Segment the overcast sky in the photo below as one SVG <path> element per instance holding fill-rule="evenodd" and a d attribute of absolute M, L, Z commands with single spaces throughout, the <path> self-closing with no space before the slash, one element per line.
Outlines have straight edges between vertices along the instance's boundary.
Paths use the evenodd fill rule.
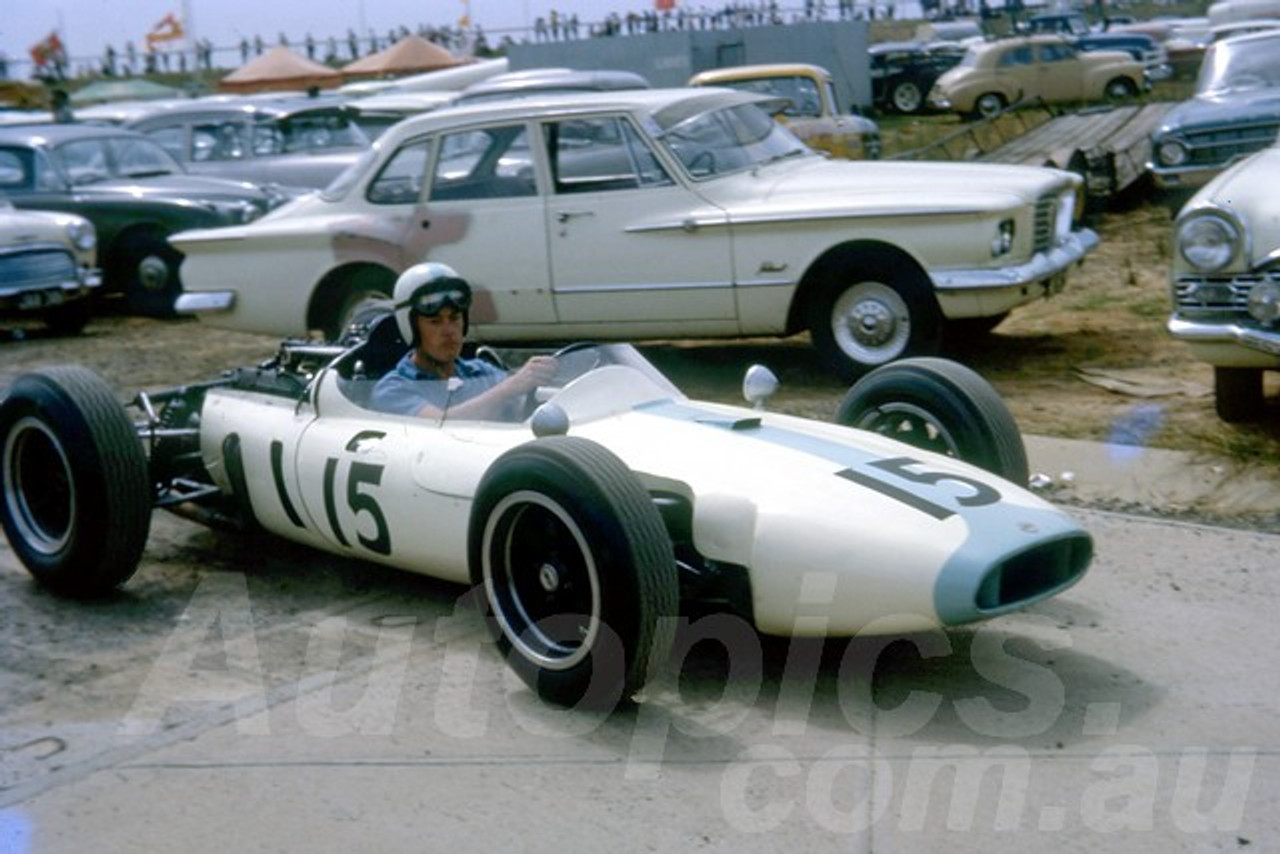
<path fill-rule="evenodd" d="M 383 39 L 388 31 L 403 26 L 415 31 L 422 24 L 433 26 L 455 25 L 468 8 L 467 0 L 184 0 L 64 0 L 4 0 L 0 23 L 0 51 L 12 62 L 12 76 L 25 76 L 30 48 L 57 28 L 72 59 L 101 57 L 109 43 L 120 53 L 131 39 L 140 51 L 145 45 L 145 35 L 168 13 L 181 15 L 184 5 L 189 11 L 188 30 L 220 48 L 230 48 L 259 34 L 268 45 L 277 43 L 281 31 L 297 46 L 308 33 L 323 43 L 331 35 L 342 39 L 350 27 L 365 35 L 370 28 Z M 470 17 L 495 43 L 503 32 L 530 27 L 538 16 L 548 16 L 553 8 L 566 17 L 576 12 L 583 24 L 599 20 L 610 12 L 648 11 L 654 7 L 651 0 L 469 0 Z M 238 54 L 223 56 L 227 65 L 238 65 Z M 722 0 L 709 0 L 705 7 L 722 8 Z"/>

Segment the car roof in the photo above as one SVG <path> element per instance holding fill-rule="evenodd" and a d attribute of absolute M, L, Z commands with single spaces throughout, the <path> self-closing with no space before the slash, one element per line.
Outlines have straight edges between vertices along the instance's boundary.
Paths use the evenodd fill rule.
<path fill-rule="evenodd" d="M 398 136 L 477 121 L 500 120 L 612 110 L 643 111 L 663 118 L 658 122 L 666 128 L 693 115 L 713 109 L 747 103 L 759 103 L 775 100 L 766 96 L 718 87 L 681 87 L 675 88 L 622 90 L 603 92 L 550 93 L 528 98 L 489 101 L 449 106 L 408 118 L 398 126 Z"/>
<path fill-rule="evenodd" d="M 764 63 L 739 65 L 703 70 L 693 76 L 698 79 L 712 79 L 737 80 L 765 75 L 769 76 L 793 74 L 816 74 L 820 76 L 829 76 L 829 72 L 823 67 L 812 63 L 786 62 L 784 63 Z"/>
<path fill-rule="evenodd" d="M 0 124 L 0 143 L 31 145 L 49 144 L 56 145 L 72 140 L 111 137 L 124 137 L 150 139 L 143 134 L 114 126 L 90 123 L 59 123 L 47 122 L 36 124 L 4 126 Z"/>
<path fill-rule="evenodd" d="M 334 97 L 291 96 L 269 99 L 253 99 L 240 96 L 188 99 L 184 101 L 170 101 L 158 104 L 154 110 L 134 117 L 133 121 L 141 122 L 159 116 L 223 116 L 227 117 L 252 116 L 279 118 L 313 112 L 343 112 L 348 104 L 346 99 Z"/>
<path fill-rule="evenodd" d="M 460 104 L 474 98 L 491 98 L 512 95 L 525 95 L 542 90 L 551 91 L 607 91 L 650 87 L 649 81 L 638 73 L 623 70 L 607 69 L 579 70 L 563 68 L 533 69 L 497 75 L 464 88 L 457 97 Z"/>

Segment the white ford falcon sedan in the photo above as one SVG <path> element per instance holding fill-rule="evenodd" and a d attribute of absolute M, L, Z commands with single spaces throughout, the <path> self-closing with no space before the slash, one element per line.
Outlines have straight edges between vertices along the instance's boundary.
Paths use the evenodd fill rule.
<path fill-rule="evenodd" d="M 761 106 L 761 96 L 714 88 L 568 94 L 447 108 L 410 118 L 388 130 L 362 159 L 323 191 L 299 199 L 248 226 L 182 232 L 171 240 L 185 255 L 180 311 L 198 313 L 223 326 L 280 336 L 319 330 L 334 339 L 361 302 L 389 295 L 398 273 L 426 258 L 452 265 L 476 288 L 472 334 L 489 342 L 789 335 L 807 330 L 826 364 L 848 378 L 904 356 L 933 354 L 949 324 L 969 332 L 992 328 L 1014 308 L 1062 289 L 1069 269 L 1098 244 L 1095 233 L 1078 225 L 1080 180 L 1068 172 L 1033 167 L 919 162 L 853 162 L 828 159 L 806 147 Z"/>

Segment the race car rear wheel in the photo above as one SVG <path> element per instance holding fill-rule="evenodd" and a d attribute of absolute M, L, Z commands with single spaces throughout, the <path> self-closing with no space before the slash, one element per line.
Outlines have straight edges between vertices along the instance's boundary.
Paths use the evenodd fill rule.
<path fill-rule="evenodd" d="M 678 586 L 672 544 L 655 506 L 633 473 L 613 453 L 598 444 L 575 437 L 556 436 L 517 447 L 496 461 L 480 484 L 470 529 L 472 579 L 481 589 L 491 631 L 513 670 L 544 699 L 559 704 L 608 709 L 632 697 L 669 654 L 678 606 Z"/>
<path fill-rule="evenodd" d="M 0 407 L 0 520 L 11 547 L 37 581 L 60 594 L 81 597 L 99 595 L 124 583 L 135 571 L 148 535 L 151 512 L 151 487 L 146 458 L 132 423 L 104 380 L 88 369 L 69 365 L 23 375 L 13 385 Z"/>
<path fill-rule="evenodd" d="M 1022 486 L 1029 481 L 1029 467 L 1021 434 L 1011 413 L 995 389 L 977 373 L 959 363 L 939 358 L 917 358 L 898 361 L 869 373 L 848 391 L 837 409 L 836 422 L 875 432 L 923 449 L 948 455 L 978 466 Z"/>

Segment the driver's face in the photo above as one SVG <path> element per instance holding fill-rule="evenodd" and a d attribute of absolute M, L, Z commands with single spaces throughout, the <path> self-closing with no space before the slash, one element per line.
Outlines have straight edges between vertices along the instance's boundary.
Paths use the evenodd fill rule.
<path fill-rule="evenodd" d="M 432 362 L 443 365 L 452 363 L 461 353 L 465 338 L 464 331 L 464 314 L 456 309 L 446 306 L 437 314 L 430 316 L 416 315 L 420 352 Z"/>

